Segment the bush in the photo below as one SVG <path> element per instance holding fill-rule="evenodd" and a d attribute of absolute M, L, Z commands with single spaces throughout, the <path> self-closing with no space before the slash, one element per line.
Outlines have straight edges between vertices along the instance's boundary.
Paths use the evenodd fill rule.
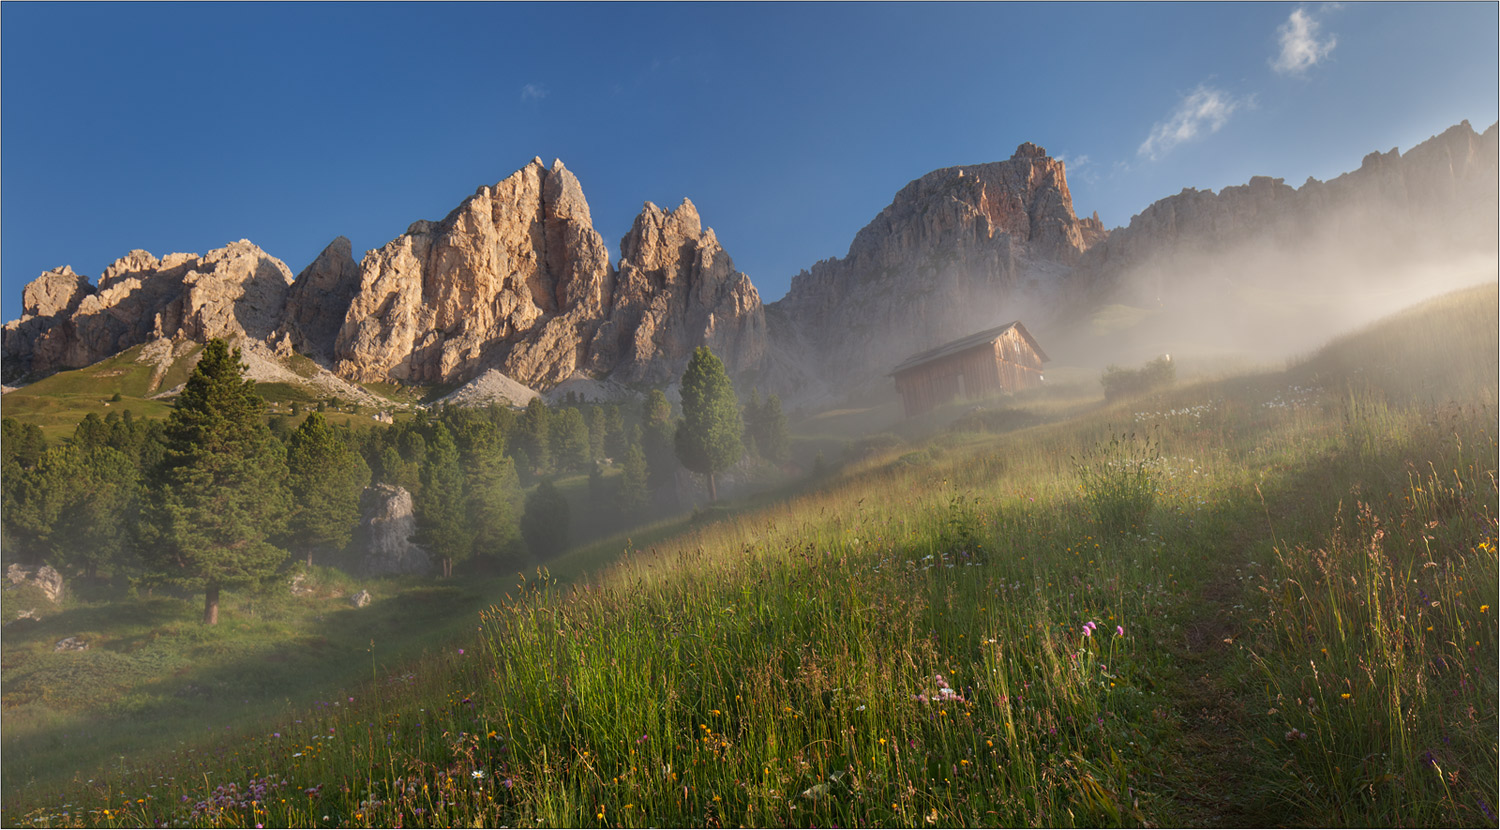
<path fill-rule="evenodd" d="M 1156 490 L 1155 469 L 1160 462 L 1159 440 L 1132 434 L 1112 437 L 1107 444 L 1098 444 L 1073 459 L 1083 497 L 1100 529 L 1102 538 L 1112 538 L 1128 531 L 1140 532 L 1154 507 Z"/>
<path fill-rule="evenodd" d="M 1147 363 L 1139 369 L 1128 369 L 1112 365 L 1106 368 L 1101 378 L 1106 400 L 1110 400 L 1144 394 L 1159 389 L 1171 387 L 1175 382 L 1175 367 L 1169 355 L 1163 356 Z"/>

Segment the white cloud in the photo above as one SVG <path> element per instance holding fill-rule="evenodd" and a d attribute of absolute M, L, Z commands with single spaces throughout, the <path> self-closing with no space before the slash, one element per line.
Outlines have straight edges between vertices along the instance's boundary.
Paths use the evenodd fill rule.
<path fill-rule="evenodd" d="M 1185 96 L 1169 118 L 1154 125 L 1149 136 L 1139 147 L 1138 154 L 1153 160 L 1158 159 L 1177 145 L 1217 131 L 1227 122 L 1229 116 L 1244 103 L 1235 99 L 1223 91 L 1200 84 L 1195 90 Z"/>
<path fill-rule="evenodd" d="M 1336 37 L 1331 35 L 1321 42 L 1318 38 L 1320 23 L 1304 9 L 1298 8 L 1292 12 L 1287 21 L 1278 28 L 1279 54 L 1270 60 L 1270 65 L 1279 73 L 1286 75 L 1299 75 L 1329 55 L 1337 43 Z"/>
<path fill-rule="evenodd" d="M 551 92 L 544 86 L 539 84 L 529 83 L 524 85 L 521 91 L 521 98 L 523 101 L 530 100 L 539 100 L 548 96 Z"/>

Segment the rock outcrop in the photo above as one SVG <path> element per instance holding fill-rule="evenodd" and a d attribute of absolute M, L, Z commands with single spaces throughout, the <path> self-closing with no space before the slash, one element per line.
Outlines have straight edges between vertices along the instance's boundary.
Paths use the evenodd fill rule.
<path fill-rule="evenodd" d="M 383 484 L 378 484 L 366 490 L 362 502 L 362 517 L 358 540 L 364 549 L 360 570 L 367 575 L 406 574 L 425 574 L 432 570 L 431 556 L 425 550 L 410 540 L 417 531 L 413 500 L 409 491 L 402 487 Z"/>
<path fill-rule="evenodd" d="M 666 383 L 682 371 L 694 347 L 708 344 L 735 370 L 757 366 L 765 347 L 765 325 L 760 299 L 748 277 L 738 271 L 689 201 L 667 213 L 648 202 L 622 243 L 621 266 L 616 272 L 604 243 L 594 228 L 580 182 L 558 161 L 548 168 L 538 159 L 499 184 L 481 189 L 440 222 L 415 222 L 405 235 L 368 254 L 334 348 L 338 373 L 357 379 L 417 382 L 464 382 L 492 369 L 525 386 L 547 389 L 579 374 L 629 383 Z"/>
<path fill-rule="evenodd" d="M 347 316 L 350 304 L 360 288 L 361 273 L 359 264 L 353 259 L 350 240 L 342 236 L 334 240 L 296 277 L 287 294 L 285 315 L 278 329 L 293 349 L 331 362 L 337 338 Z"/>
<path fill-rule="evenodd" d="M 183 338 L 199 341 L 214 337 L 265 341 L 281 323 L 292 276 L 286 265 L 248 241 L 242 240 L 205 254 L 171 254 L 159 260 L 146 251 L 134 250 L 105 269 L 96 289 L 66 268 L 50 272 L 28 286 L 22 318 L 6 324 L 0 344 L 6 378 L 17 378 L 29 373 L 89 365 L 126 349 L 153 340 Z"/>
<path fill-rule="evenodd" d="M 545 385 L 567 378 L 587 358 L 586 348 L 606 310 L 613 275 L 605 245 L 593 225 L 577 179 L 558 161 L 549 169 L 538 159 L 494 187 L 482 187 L 440 222 L 417 221 L 402 236 L 368 254 L 362 264 L 360 286 L 349 307 L 335 346 L 336 370 L 342 375 L 364 381 L 391 379 L 410 382 L 453 382 L 470 378 L 491 367 L 528 386 Z"/>
<path fill-rule="evenodd" d="M 1023 143 L 1008 161 L 940 169 L 909 183 L 877 217 L 856 235 L 845 257 L 822 261 L 796 276 L 786 297 L 767 307 L 775 341 L 783 352 L 772 359 L 789 366 L 798 362 L 797 355 L 816 355 L 814 362 L 801 361 L 804 368 L 830 388 L 849 388 L 874 383 L 907 355 L 1058 303 L 1069 267 L 1108 235 L 1096 217 L 1080 219 L 1074 214 L 1063 163 L 1033 144 Z"/>
<path fill-rule="evenodd" d="M 766 322 L 758 293 L 746 275 L 736 270 L 711 229 L 703 230 L 697 208 L 687 198 L 673 211 L 664 211 L 648 201 L 621 243 L 621 257 L 610 316 L 595 332 L 589 369 L 616 382 L 663 386 L 677 379 L 697 346 L 709 346 L 733 374 L 741 374 L 760 367 L 767 345 Z"/>

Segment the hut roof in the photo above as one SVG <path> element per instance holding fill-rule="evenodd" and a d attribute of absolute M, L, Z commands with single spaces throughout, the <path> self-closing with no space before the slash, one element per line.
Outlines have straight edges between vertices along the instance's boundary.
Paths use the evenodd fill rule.
<path fill-rule="evenodd" d="M 994 341 L 1011 329 L 1014 328 L 1044 362 L 1050 360 L 1022 324 L 1018 320 L 1007 324 L 973 334 L 912 356 L 896 367 L 890 374 L 892 376 L 932 362 Z"/>

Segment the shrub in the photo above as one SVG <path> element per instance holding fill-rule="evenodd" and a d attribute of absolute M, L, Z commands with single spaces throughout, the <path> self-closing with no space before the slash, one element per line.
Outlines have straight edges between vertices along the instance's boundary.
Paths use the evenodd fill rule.
<path fill-rule="evenodd" d="M 1172 362 L 1170 355 L 1164 355 L 1134 370 L 1112 365 L 1106 368 L 1101 378 L 1106 400 L 1110 400 L 1144 394 L 1158 389 L 1167 388 L 1175 384 L 1175 366 Z"/>
<path fill-rule="evenodd" d="M 1104 538 L 1115 537 L 1127 531 L 1142 529 L 1155 504 L 1156 483 L 1153 476 L 1161 458 L 1159 440 L 1133 434 L 1111 437 L 1108 443 L 1098 444 L 1072 459 L 1084 499 Z"/>

